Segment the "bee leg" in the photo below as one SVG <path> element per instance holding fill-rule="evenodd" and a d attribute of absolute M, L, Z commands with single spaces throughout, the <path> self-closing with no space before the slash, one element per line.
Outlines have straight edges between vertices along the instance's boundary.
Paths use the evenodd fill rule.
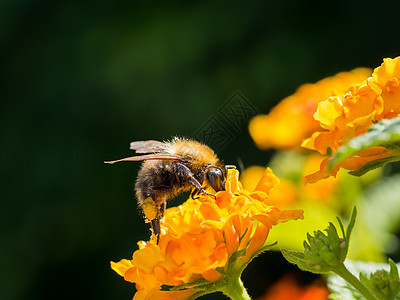
<path fill-rule="evenodd" d="M 216 199 L 216 195 L 215 194 L 211 194 L 205 191 L 205 190 L 202 186 L 200 190 L 203 194 L 204 194 L 212 197 Z"/>
<path fill-rule="evenodd" d="M 186 181 L 192 185 L 199 191 L 209 196 L 216 198 L 216 195 L 206 192 L 204 188 L 202 186 L 194 176 L 189 168 L 183 164 L 179 163 L 174 164 L 178 167 L 178 176 L 184 181 Z"/>
<path fill-rule="evenodd" d="M 157 236 L 157 245 L 159 244 L 160 234 L 161 233 L 160 226 L 160 221 L 157 217 L 156 219 L 151 220 L 151 225 L 153 232 L 153 234 Z"/>
<path fill-rule="evenodd" d="M 157 246 L 159 243 L 161 232 L 161 228 L 160 223 L 164 222 L 162 218 L 166 209 L 166 201 L 164 201 L 159 208 L 158 215 L 159 216 L 155 219 L 151 220 L 151 224 L 153 231 L 153 232 L 157 237 Z"/>
<path fill-rule="evenodd" d="M 161 229 L 161 224 L 163 220 L 164 213 L 166 209 L 166 203 L 165 198 L 163 195 L 164 192 L 172 189 L 172 187 L 168 185 L 158 184 L 160 185 L 152 185 L 147 188 L 143 194 L 142 198 L 146 197 L 145 200 L 140 200 L 140 206 L 141 206 L 146 218 L 150 221 L 152 232 L 154 236 L 157 236 L 157 245 L 160 239 Z"/>
<path fill-rule="evenodd" d="M 161 220 L 161 224 L 163 221 L 162 216 L 163 218 L 164 214 L 164 213 L 166 209 L 166 201 L 164 201 L 163 204 L 162 203 L 159 209 L 159 212 Z"/>
<path fill-rule="evenodd" d="M 211 196 L 215 198 L 216 198 L 216 195 L 212 194 L 209 193 L 205 191 L 205 190 L 193 175 L 190 175 L 188 178 L 188 182 L 194 186 L 198 191 L 197 193 L 201 192 L 206 195 Z"/>
<path fill-rule="evenodd" d="M 198 193 L 199 195 L 199 190 L 195 189 L 194 189 L 191 194 L 190 197 L 193 199 L 198 199 L 199 198 Z"/>

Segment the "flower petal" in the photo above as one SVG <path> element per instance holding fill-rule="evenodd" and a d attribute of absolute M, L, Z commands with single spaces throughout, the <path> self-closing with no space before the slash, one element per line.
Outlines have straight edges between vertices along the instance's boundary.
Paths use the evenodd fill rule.
<path fill-rule="evenodd" d="M 255 190 L 264 192 L 267 194 L 269 194 L 271 190 L 272 189 L 280 182 L 279 178 L 275 176 L 270 168 L 266 168 L 262 176 L 255 189 Z"/>

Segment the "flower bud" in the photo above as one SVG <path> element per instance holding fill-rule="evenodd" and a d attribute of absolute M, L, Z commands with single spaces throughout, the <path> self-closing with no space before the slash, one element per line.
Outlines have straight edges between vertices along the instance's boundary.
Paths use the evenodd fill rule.
<path fill-rule="evenodd" d="M 288 261 L 298 265 L 300 269 L 316 273 L 326 273 L 334 270 L 338 267 L 342 265 L 347 255 L 350 236 L 355 221 L 356 209 L 354 209 L 346 233 L 340 219 L 338 217 L 339 224 L 344 238 L 339 238 L 336 228 L 332 223 L 324 230 L 326 233 L 319 231 L 314 231 L 314 236 L 307 234 L 307 241 L 304 241 L 304 253 L 290 250 L 282 249 L 282 253 Z"/>
<path fill-rule="evenodd" d="M 360 281 L 370 289 L 380 299 L 397 299 L 396 297 L 400 292 L 400 287 L 399 274 L 398 269 L 395 263 L 389 258 L 390 272 L 382 269 L 375 272 L 371 274 L 360 273 Z"/>

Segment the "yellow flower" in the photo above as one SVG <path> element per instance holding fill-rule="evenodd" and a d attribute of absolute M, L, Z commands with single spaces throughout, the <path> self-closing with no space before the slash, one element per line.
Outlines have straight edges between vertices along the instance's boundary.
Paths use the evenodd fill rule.
<path fill-rule="evenodd" d="M 138 242 L 139 250 L 135 251 L 131 260 L 124 259 L 116 263 L 111 261 L 111 267 L 127 281 L 136 283 L 137 292 L 133 299 L 162 299 L 179 298 L 180 296 L 188 298 L 196 292 L 195 288 L 178 291 L 161 291 L 161 286 L 176 286 L 188 283 L 193 283 L 200 279 L 205 279 L 212 282 L 221 280 L 225 277 L 223 270 L 231 269 L 238 270 L 248 262 L 252 257 L 265 243 L 271 228 L 279 223 L 303 218 L 303 210 L 290 210 L 282 211 L 275 207 L 267 204 L 270 191 L 279 181 L 270 169 L 266 169 L 253 192 L 243 189 L 241 184 L 238 180 L 238 170 L 229 169 L 227 178 L 226 191 L 217 192 L 216 200 L 210 196 L 204 195 L 197 199 L 188 199 L 184 204 L 166 210 L 160 238 L 158 246 L 154 239 L 147 242 L 142 241 Z M 246 250 L 241 257 L 234 261 L 234 265 L 228 265 L 233 254 L 242 250 Z"/>
<path fill-rule="evenodd" d="M 371 69 L 359 68 L 349 72 L 343 72 L 331 77 L 326 78 L 314 84 L 305 84 L 299 87 L 296 93 L 284 99 L 276 106 L 272 109 L 268 115 L 258 115 L 251 120 L 249 124 L 249 130 L 252 137 L 257 146 L 261 149 L 275 148 L 279 149 L 298 148 L 304 138 L 308 137 L 313 132 L 321 129 L 320 124 L 313 118 L 313 114 L 316 112 L 318 103 L 330 96 L 339 96 L 345 94 L 354 84 L 364 81 L 371 73 Z"/>
<path fill-rule="evenodd" d="M 400 116 L 400 57 L 393 59 L 385 59 L 382 65 L 374 70 L 373 75 L 361 83 L 353 87 L 349 93 L 339 96 L 330 97 L 319 103 L 314 117 L 324 131 L 316 131 L 308 138 L 303 141 L 302 146 L 309 149 L 317 151 L 324 155 L 329 152 L 335 153 L 339 147 L 345 144 L 355 137 L 366 132 L 370 126 L 383 119 Z M 388 157 L 392 154 L 390 150 L 382 147 L 373 147 L 357 153 L 357 155 L 345 160 L 332 170 L 328 170 L 329 157 L 322 162 L 318 171 L 304 178 L 304 183 L 313 183 L 321 179 L 327 178 L 331 176 L 335 176 L 340 167 L 349 170 L 357 170 L 367 163 L 374 160 Z"/>

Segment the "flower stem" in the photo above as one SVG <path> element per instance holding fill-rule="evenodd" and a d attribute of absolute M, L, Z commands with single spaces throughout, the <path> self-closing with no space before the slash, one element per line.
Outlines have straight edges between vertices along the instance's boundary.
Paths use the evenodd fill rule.
<path fill-rule="evenodd" d="M 240 278 L 240 276 L 236 277 L 236 275 L 234 278 L 230 278 L 228 284 L 223 288 L 222 292 L 231 299 L 236 300 L 251 300 L 251 298 L 247 292 L 246 288 L 244 287 L 243 283 Z"/>
<path fill-rule="evenodd" d="M 347 269 L 343 263 L 333 271 L 349 283 L 362 295 L 368 300 L 378 300 L 378 299 L 364 284 Z"/>

